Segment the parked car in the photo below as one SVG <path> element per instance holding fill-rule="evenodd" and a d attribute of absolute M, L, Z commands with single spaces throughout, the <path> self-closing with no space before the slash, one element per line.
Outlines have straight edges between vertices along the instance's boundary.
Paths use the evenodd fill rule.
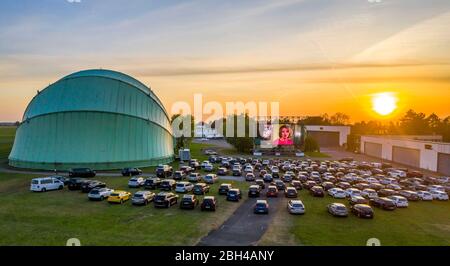
<path fill-rule="evenodd" d="M 226 201 L 239 201 L 242 197 L 240 189 L 236 188 L 231 188 L 227 193 Z"/>
<path fill-rule="evenodd" d="M 321 186 L 325 189 L 323 190 L 327 191 L 335 187 L 335 186 L 332 182 L 326 181 L 321 184 Z"/>
<path fill-rule="evenodd" d="M 433 197 L 431 193 L 427 191 L 418 191 L 416 192 L 419 197 L 422 201 L 432 201 L 433 199 Z"/>
<path fill-rule="evenodd" d="M 284 194 L 286 198 L 297 198 L 298 194 L 297 190 L 293 187 L 287 187 L 286 189 L 285 187 Z"/>
<path fill-rule="evenodd" d="M 241 168 L 234 168 L 232 171 L 232 175 L 235 176 L 242 176 L 242 172 Z"/>
<path fill-rule="evenodd" d="M 195 195 L 185 194 L 187 195 L 183 195 L 183 196 L 180 203 L 180 208 L 183 209 L 194 209 L 199 203 L 199 201 Z"/>
<path fill-rule="evenodd" d="M 160 184 L 160 190 L 169 191 L 173 190 L 174 188 L 175 190 L 176 185 L 176 181 L 172 179 L 164 179 L 166 180 L 162 180 Z"/>
<path fill-rule="evenodd" d="M 374 212 L 372 208 L 368 205 L 364 204 L 356 204 L 351 206 L 351 212 L 355 214 L 357 217 L 362 218 L 367 218 L 372 219 L 374 216 Z"/>
<path fill-rule="evenodd" d="M 395 203 L 391 200 L 385 197 L 378 197 L 370 199 L 370 205 L 386 210 L 395 210 L 396 208 L 396 207 Z"/>
<path fill-rule="evenodd" d="M 361 196 L 354 196 L 349 199 L 349 203 L 350 205 L 363 204 L 367 205 L 369 204 L 369 200 Z"/>
<path fill-rule="evenodd" d="M 254 206 L 254 213 L 257 214 L 268 214 L 269 212 L 269 205 L 267 201 L 268 200 L 257 200 Z"/>
<path fill-rule="evenodd" d="M 289 200 L 287 206 L 288 212 L 291 214 L 304 214 L 305 212 L 305 206 L 301 200 Z"/>
<path fill-rule="evenodd" d="M 265 174 L 263 178 L 264 182 L 269 183 L 267 182 L 271 182 L 273 181 L 273 177 L 272 174 Z"/>
<path fill-rule="evenodd" d="M 346 194 L 344 190 L 340 188 L 332 188 L 328 190 L 328 195 L 332 196 L 334 198 L 338 199 L 342 199 L 346 198 L 347 195 Z"/>
<path fill-rule="evenodd" d="M 218 191 L 219 193 L 219 195 L 227 195 L 227 194 L 230 189 L 232 189 L 232 185 L 227 183 L 222 183 L 224 184 L 221 184 Z"/>
<path fill-rule="evenodd" d="M 419 195 L 414 191 L 406 190 L 401 190 L 397 192 L 399 195 L 404 197 L 409 201 L 419 201 L 420 199 Z"/>
<path fill-rule="evenodd" d="M 310 190 L 310 194 L 315 197 L 324 197 L 325 194 L 324 189 L 320 186 L 313 186 Z"/>
<path fill-rule="evenodd" d="M 378 191 L 378 195 L 381 197 L 385 197 L 392 196 L 398 193 L 394 190 L 390 189 L 385 188 L 387 189 L 381 189 Z"/>
<path fill-rule="evenodd" d="M 68 189 L 71 190 L 81 190 L 81 187 L 84 182 L 90 180 L 86 180 L 79 178 L 70 178 L 68 184 Z"/>
<path fill-rule="evenodd" d="M 348 211 L 345 205 L 341 203 L 332 203 L 327 206 L 328 212 L 334 216 L 339 217 L 347 217 L 348 215 Z"/>
<path fill-rule="evenodd" d="M 314 181 L 308 180 L 310 181 L 306 181 L 303 185 L 303 187 L 309 190 L 310 189 L 315 186 L 317 186 L 317 183 Z"/>
<path fill-rule="evenodd" d="M 96 188 L 91 190 L 88 194 L 88 199 L 94 201 L 102 201 L 105 199 L 107 199 L 114 190 L 109 188 L 105 188 Z"/>
<path fill-rule="evenodd" d="M 431 195 L 432 193 L 433 199 L 444 201 L 450 200 L 449 199 L 449 197 L 447 193 L 445 192 L 440 191 L 436 190 L 432 191 L 430 191 Z"/>
<path fill-rule="evenodd" d="M 197 170 L 201 169 L 201 166 L 197 159 L 191 159 L 189 162 L 189 166 L 195 170 Z"/>
<path fill-rule="evenodd" d="M 276 186 L 271 185 L 269 186 L 268 187 L 266 194 L 267 197 L 278 197 L 278 190 Z"/>
<path fill-rule="evenodd" d="M 172 166 L 167 165 L 163 165 L 161 164 L 157 166 L 156 171 L 156 176 L 162 178 L 171 177 L 173 172 Z"/>
<path fill-rule="evenodd" d="M 143 171 L 138 168 L 123 168 L 121 172 L 122 176 L 134 176 L 141 175 Z"/>
<path fill-rule="evenodd" d="M 192 183 L 184 181 L 180 181 L 182 182 L 177 182 L 175 188 L 175 192 L 180 193 L 187 193 L 192 191 L 194 187 L 194 185 Z"/>
<path fill-rule="evenodd" d="M 180 170 L 176 170 L 178 171 L 175 171 L 172 178 L 175 180 L 179 181 L 183 181 L 182 180 L 186 179 L 187 176 L 185 172 Z"/>
<path fill-rule="evenodd" d="M 156 177 L 152 177 L 154 178 L 147 178 L 144 183 L 144 188 L 147 189 L 156 189 L 160 187 L 161 183 L 161 179 Z"/>
<path fill-rule="evenodd" d="M 359 189 L 353 188 L 349 188 L 345 190 L 345 193 L 347 197 L 357 196 L 361 196 L 361 191 Z"/>
<path fill-rule="evenodd" d="M 201 204 L 201 211 L 205 211 L 207 210 L 211 211 L 215 211 L 217 207 L 217 202 L 214 196 L 205 196 Z"/>
<path fill-rule="evenodd" d="M 368 199 L 374 198 L 378 197 L 378 193 L 374 190 L 369 188 L 368 189 L 364 189 L 361 193 L 361 197 L 362 196 Z"/>
<path fill-rule="evenodd" d="M 128 201 L 131 197 L 131 193 L 126 191 L 115 190 L 115 191 L 111 193 L 107 200 L 110 203 L 118 203 L 122 204 L 126 201 Z"/>
<path fill-rule="evenodd" d="M 89 168 L 74 168 L 69 170 L 69 177 L 94 177 L 96 176 L 96 172 L 93 170 Z"/>
<path fill-rule="evenodd" d="M 211 163 L 207 165 L 205 165 L 204 170 L 204 171 L 209 172 L 213 172 L 214 171 L 214 167 Z"/>
<path fill-rule="evenodd" d="M 51 190 L 60 190 L 64 188 L 64 182 L 54 177 L 42 177 L 40 178 L 35 178 L 31 180 L 30 190 L 36 192 L 45 192 Z"/>
<path fill-rule="evenodd" d="M 260 186 L 261 189 L 265 189 L 265 183 L 263 179 L 256 179 L 255 182 L 255 184 Z"/>
<path fill-rule="evenodd" d="M 135 193 L 132 198 L 132 204 L 135 205 L 146 205 L 150 202 L 154 200 L 155 194 L 154 192 L 148 191 L 139 191 Z"/>
<path fill-rule="evenodd" d="M 225 176 L 228 175 L 228 169 L 224 167 L 220 167 L 219 169 L 218 167 L 217 175 L 221 176 Z"/>
<path fill-rule="evenodd" d="M 49 176 L 55 178 L 62 182 L 63 182 L 64 185 L 68 185 L 70 179 L 66 177 L 57 175 L 53 176 Z"/>
<path fill-rule="evenodd" d="M 251 185 L 249 188 L 248 193 L 248 197 L 259 197 L 260 195 L 261 189 L 259 185 Z"/>
<path fill-rule="evenodd" d="M 142 186 L 144 186 L 146 180 L 142 177 L 132 177 L 128 182 L 128 186 L 131 188 L 138 188 Z"/>
<path fill-rule="evenodd" d="M 209 192 L 210 188 L 206 183 L 198 183 L 194 185 L 193 189 L 193 193 L 196 195 L 204 195 Z"/>
<path fill-rule="evenodd" d="M 106 184 L 103 182 L 102 182 L 95 180 L 88 180 L 90 181 L 86 181 L 81 184 L 81 192 L 86 193 L 90 192 L 92 189 L 97 188 L 102 188 L 106 187 Z"/>
<path fill-rule="evenodd" d="M 153 202 L 155 207 L 161 207 L 168 208 L 178 203 L 178 195 L 175 194 L 171 192 L 159 192 L 155 197 Z"/>
<path fill-rule="evenodd" d="M 256 178 L 254 174 L 252 173 L 246 173 L 245 178 L 246 181 L 255 181 Z"/>
<path fill-rule="evenodd" d="M 295 190 L 302 190 L 302 186 L 301 182 L 297 180 L 293 180 L 291 183 L 291 186 L 295 188 L 297 189 Z"/>
<path fill-rule="evenodd" d="M 217 182 L 218 178 L 216 174 L 208 174 L 203 177 L 204 182 L 208 184 L 213 184 Z"/>
<path fill-rule="evenodd" d="M 201 181 L 201 175 L 198 173 L 190 173 L 190 175 L 188 177 L 188 181 L 190 182 L 194 182 L 196 183 Z"/>
<path fill-rule="evenodd" d="M 393 201 L 397 208 L 405 208 L 409 206 L 408 201 L 405 197 L 393 195 L 386 197 Z"/>

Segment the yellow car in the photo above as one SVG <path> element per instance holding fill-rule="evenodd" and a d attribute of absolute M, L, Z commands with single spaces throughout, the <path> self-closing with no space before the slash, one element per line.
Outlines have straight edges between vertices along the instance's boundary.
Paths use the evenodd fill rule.
<path fill-rule="evenodd" d="M 109 203 L 119 203 L 121 204 L 126 201 L 130 199 L 132 193 L 125 191 L 115 190 L 117 191 L 112 192 L 108 198 L 109 199 L 107 199 Z"/>

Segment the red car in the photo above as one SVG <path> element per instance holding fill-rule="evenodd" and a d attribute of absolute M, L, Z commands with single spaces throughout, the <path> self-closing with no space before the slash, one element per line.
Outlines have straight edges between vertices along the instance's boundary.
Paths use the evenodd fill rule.
<path fill-rule="evenodd" d="M 267 197 L 277 197 L 278 195 L 278 190 L 276 186 L 269 186 L 266 194 Z"/>

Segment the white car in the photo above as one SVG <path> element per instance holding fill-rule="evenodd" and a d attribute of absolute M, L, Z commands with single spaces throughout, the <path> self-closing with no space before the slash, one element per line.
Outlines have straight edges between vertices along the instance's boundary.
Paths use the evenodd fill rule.
<path fill-rule="evenodd" d="M 177 183 L 175 188 L 175 192 L 182 193 L 186 193 L 192 191 L 194 187 L 194 184 L 190 183 L 191 182 L 186 182 L 182 181 Z"/>
<path fill-rule="evenodd" d="M 364 198 L 369 198 L 369 199 L 378 197 L 378 193 L 375 190 L 371 189 L 367 188 L 369 189 L 365 189 L 361 192 L 361 196 L 366 197 Z"/>
<path fill-rule="evenodd" d="M 190 173 L 188 177 L 188 181 L 193 182 L 199 182 L 201 179 L 201 175 L 198 173 Z"/>
<path fill-rule="evenodd" d="M 289 212 L 289 213 L 294 214 L 304 214 L 305 212 L 305 206 L 301 200 L 289 200 L 288 205 L 287 203 L 287 208 Z"/>
<path fill-rule="evenodd" d="M 129 180 L 128 185 L 131 188 L 137 188 L 143 186 L 145 183 L 145 179 L 142 177 L 133 177 Z"/>
<path fill-rule="evenodd" d="M 353 188 L 349 188 L 345 190 L 346 196 L 348 197 L 361 196 L 361 191 L 359 189 Z"/>
<path fill-rule="evenodd" d="M 380 180 L 380 183 L 384 185 L 393 184 L 397 183 L 397 180 L 393 178 L 384 178 Z"/>
<path fill-rule="evenodd" d="M 366 182 L 371 183 L 378 183 L 379 182 L 378 179 L 377 179 L 373 177 L 370 177 L 366 179 Z"/>
<path fill-rule="evenodd" d="M 58 179 L 54 177 L 42 177 L 40 178 L 36 178 L 32 179 L 30 187 L 30 190 L 36 192 L 45 192 L 49 190 L 60 190 L 64 188 L 64 183 Z"/>
<path fill-rule="evenodd" d="M 316 171 L 312 171 L 314 172 L 311 172 L 310 177 L 313 178 L 320 178 L 320 173 Z"/>
<path fill-rule="evenodd" d="M 203 179 L 205 183 L 210 184 L 214 184 L 218 179 L 218 178 L 216 174 L 208 174 L 204 176 Z"/>
<path fill-rule="evenodd" d="M 419 197 L 422 201 L 432 201 L 433 199 L 433 195 L 428 191 L 417 191 L 417 193 Z"/>
<path fill-rule="evenodd" d="M 96 189 L 92 189 L 88 194 L 88 199 L 91 200 L 99 200 L 101 201 L 108 198 L 113 191 L 114 193 L 114 190 L 109 188 L 94 188 Z"/>
<path fill-rule="evenodd" d="M 202 168 L 205 168 L 206 166 L 212 164 L 207 160 L 206 160 L 202 162 L 201 165 Z"/>
<path fill-rule="evenodd" d="M 393 178 L 403 178 L 407 176 L 406 173 L 406 172 L 399 170 L 393 170 L 391 171 L 387 174 Z"/>
<path fill-rule="evenodd" d="M 428 191 L 438 191 L 445 192 L 445 187 L 444 187 L 440 185 L 431 185 L 427 187 Z"/>
<path fill-rule="evenodd" d="M 214 170 L 214 166 L 211 164 L 209 164 L 205 166 L 204 169 L 204 170 L 208 172 L 212 172 Z"/>
<path fill-rule="evenodd" d="M 447 193 L 437 190 L 431 190 L 433 191 L 428 191 L 432 194 L 433 198 L 433 199 L 442 200 L 449 200 L 449 197 Z"/>
<path fill-rule="evenodd" d="M 343 199 L 347 197 L 346 193 L 343 189 L 339 188 L 332 188 L 328 190 L 328 194 L 334 198 L 341 199 Z"/>
<path fill-rule="evenodd" d="M 249 165 L 245 167 L 244 170 L 245 173 L 253 173 L 253 166 Z"/>
<path fill-rule="evenodd" d="M 401 196 L 389 196 L 388 198 L 392 200 L 395 203 L 396 207 L 403 208 L 405 208 L 409 206 L 408 200 L 405 197 Z"/>

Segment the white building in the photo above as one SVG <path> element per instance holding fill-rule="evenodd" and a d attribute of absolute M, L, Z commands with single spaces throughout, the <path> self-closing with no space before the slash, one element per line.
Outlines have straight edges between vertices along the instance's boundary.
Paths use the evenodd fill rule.
<path fill-rule="evenodd" d="M 347 138 L 351 130 L 351 126 L 332 126 L 310 125 L 306 125 L 306 130 L 308 135 L 313 137 L 318 142 L 320 147 L 333 147 L 342 146 L 347 143 Z"/>
<path fill-rule="evenodd" d="M 361 136 L 361 152 L 370 156 L 407 165 L 432 171 L 446 175 L 450 175 L 450 143 L 438 142 L 443 138 L 439 136 L 377 136 L 373 135 L 371 136 Z"/>

